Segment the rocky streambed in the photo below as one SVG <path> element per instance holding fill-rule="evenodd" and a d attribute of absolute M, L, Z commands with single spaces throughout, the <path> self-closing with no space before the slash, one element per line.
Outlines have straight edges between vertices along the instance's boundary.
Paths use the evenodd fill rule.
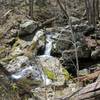
<path fill-rule="evenodd" d="M 16 92 L 18 96 L 18 98 L 23 98 L 28 97 L 28 99 L 37 100 L 59 100 L 64 97 L 66 96 L 70 97 L 71 94 L 76 91 L 81 87 L 83 87 L 84 82 L 84 77 L 82 76 L 86 76 L 94 72 L 94 73 L 98 70 L 100 70 L 100 59 L 99 61 L 100 55 L 100 36 L 99 31 L 97 28 L 95 31 L 94 27 L 91 27 L 86 24 L 84 24 L 74 25 L 73 28 L 75 32 L 74 36 L 75 38 L 75 42 L 73 41 L 70 28 L 68 24 L 66 27 L 60 27 L 54 28 L 56 27 L 46 28 L 45 30 L 41 29 L 37 31 L 34 31 L 36 27 L 36 23 L 35 23 L 31 20 L 27 20 L 27 21 L 20 24 L 20 29 L 16 29 L 16 28 L 10 30 L 11 34 L 11 36 L 10 36 L 6 34 L 4 41 L 5 41 L 6 46 L 2 46 L 2 44 L 1 43 L 0 54 L 1 54 L 0 59 L 0 68 L 1 72 L 5 75 L 2 75 L 0 77 L 5 78 L 4 83 L 8 84 L 8 81 L 12 83 L 12 87 L 11 88 L 15 90 L 12 92 Z M 75 50 L 77 48 L 77 53 L 80 70 L 79 71 L 79 75 L 80 76 L 76 77 L 77 75 L 76 71 L 77 71 Z M 77 85 L 77 78 L 79 78 L 80 84 L 81 85 Z M 91 83 L 90 80 L 86 79 L 85 80 L 88 81 Z M 94 81 L 97 77 L 91 80 Z M 6 94 L 4 92 L 4 99 Z M 74 44 L 76 44 L 76 48 L 75 48 Z"/>

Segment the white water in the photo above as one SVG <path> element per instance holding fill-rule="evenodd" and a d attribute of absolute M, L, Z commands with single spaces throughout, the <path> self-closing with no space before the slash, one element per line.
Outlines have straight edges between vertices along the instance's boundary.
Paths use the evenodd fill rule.
<path fill-rule="evenodd" d="M 30 66 L 20 71 L 19 72 L 12 75 L 11 76 L 12 79 L 18 80 L 25 77 L 31 73 L 34 73 L 33 67 L 35 66 Z M 47 43 L 46 44 L 45 51 L 44 55 L 39 56 L 41 57 L 50 57 L 50 55 L 52 47 L 52 42 L 51 35 L 47 34 L 47 38 L 46 39 Z M 44 86 L 45 85 L 50 85 L 52 82 L 52 80 L 48 79 L 49 78 L 45 75 L 44 75 L 43 71 L 42 73 L 38 72 L 38 74 L 41 74 Z M 41 35 L 41 32 L 43 36 L 43 32 L 42 31 L 38 31 L 35 36 L 34 35 L 33 41 L 37 41 Z M 37 73 L 36 72 L 36 74 L 37 74 Z"/>
<path fill-rule="evenodd" d="M 48 34 L 46 36 L 46 43 L 44 55 L 39 56 L 42 57 L 51 57 L 50 54 L 51 54 L 52 44 L 53 40 L 52 42 L 51 36 L 52 35 Z M 52 80 L 48 79 L 48 77 L 46 75 L 42 74 L 43 82 L 44 85 L 50 85 L 52 82 Z"/>
<path fill-rule="evenodd" d="M 48 77 L 46 75 L 42 74 L 43 84 L 46 85 L 50 85 L 52 82 L 52 80 L 48 79 Z"/>
<path fill-rule="evenodd" d="M 45 49 L 45 51 L 44 55 L 50 56 L 51 51 L 52 47 L 52 42 L 53 42 L 51 38 L 51 35 L 47 35 L 46 41 L 47 41 Z"/>
<path fill-rule="evenodd" d="M 29 66 L 28 68 L 23 69 L 23 70 L 18 72 L 18 73 L 11 75 L 12 79 L 16 79 L 17 80 L 23 78 L 29 74 L 31 74 L 29 73 L 33 71 L 33 67 L 32 69 L 33 66 Z"/>
<path fill-rule="evenodd" d="M 38 41 L 38 39 L 45 33 L 41 30 L 39 31 L 37 31 L 32 41 L 36 41 L 34 42 Z"/>

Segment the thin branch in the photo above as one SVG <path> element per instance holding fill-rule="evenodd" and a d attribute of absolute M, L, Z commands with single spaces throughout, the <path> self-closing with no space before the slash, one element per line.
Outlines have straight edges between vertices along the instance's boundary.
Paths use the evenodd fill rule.
<path fill-rule="evenodd" d="M 77 72 L 77 76 L 79 76 L 79 62 L 78 64 L 79 60 L 78 62 L 78 56 L 76 43 L 75 34 L 73 30 L 73 29 L 70 17 L 69 12 L 65 10 L 60 0 L 57 0 L 57 2 L 59 5 L 61 9 L 64 13 L 66 17 L 67 19 L 68 17 L 68 21 L 71 31 L 72 39 L 74 43 L 73 44 L 75 47 L 75 52 L 76 60 Z M 68 9 L 67 8 L 67 10 L 68 10 Z"/>

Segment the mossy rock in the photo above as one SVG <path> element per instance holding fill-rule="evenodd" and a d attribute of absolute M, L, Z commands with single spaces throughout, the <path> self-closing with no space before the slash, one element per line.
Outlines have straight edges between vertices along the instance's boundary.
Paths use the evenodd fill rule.
<path fill-rule="evenodd" d="M 54 72 L 49 70 L 50 69 L 45 68 L 43 69 L 45 76 L 46 74 L 48 78 L 52 80 L 56 80 L 57 77 L 55 73 Z"/>
<path fill-rule="evenodd" d="M 38 39 L 44 42 L 43 43 L 47 42 L 46 41 L 46 37 L 47 36 L 43 35 Z"/>
<path fill-rule="evenodd" d="M 23 88 L 30 85 L 31 87 L 33 84 L 36 85 L 40 84 L 40 81 L 37 81 L 29 79 L 22 79 L 20 80 L 19 80 L 17 84 L 18 84 L 18 87 L 20 84 L 20 87 L 24 87 Z"/>
<path fill-rule="evenodd" d="M 0 33 L 0 40 L 3 36 L 3 33 Z"/>
<path fill-rule="evenodd" d="M 70 75 L 66 69 L 64 68 L 62 68 L 62 71 L 65 78 L 65 80 L 69 80 L 70 76 Z"/>
<path fill-rule="evenodd" d="M 6 48 L 5 47 L 1 47 L 0 49 L 0 53 L 4 52 Z"/>
<path fill-rule="evenodd" d="M 18 56 L 7 56 L 7 57 L 0 59 L 0 61 L 4 62 L 9 63 L 9 61 L 10 61 Z"/>
<path fill-rule="evenodd" d="M 0 47 L 0 59 L 5 58 L 7 50 L 7 48 L 3 46 L 4 47 Z"/>
<path fill-rule="evenodd" d="M 30 51 L 34 50 L 36 46 L 36 42 L 32 42 L 31 46 L 29 48 Z"/>

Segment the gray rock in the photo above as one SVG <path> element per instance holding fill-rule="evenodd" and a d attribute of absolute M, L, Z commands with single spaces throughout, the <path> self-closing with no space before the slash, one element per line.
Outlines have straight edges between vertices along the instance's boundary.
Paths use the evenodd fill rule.
<path fill-rule="evenodd" d="M 8 65 L 6 67 L 7 70 L 12 73 L 13 72 L 15 72 L 21 69 L 21 67 L 22 69 L 24 65 L 28 65 L 26 64 L 30 62 L 29 61 L 28 57 L 24 56 L 19 56 L 10 61 Z"/>
<path fill-rule="evenodd" d="M 71 16 L 70 18 L 72 22 L 72 24 L 80 24 L 81 21 L 79 21 L 81 20 L 75 17 Z"/>
<path fill-rule="evenodd" d="M 82 76 L 90 74 L 89 73 L 88 69 L 83 69 L 79 71 L 79 75 Z"/>
<path fill-rule="evenodd" d="M 71 49 L 73 50 L 65 50 L 63 53 L 63 59 L 65 59 L 69 61 L 70 60 L 75 60 L 76 59 L 75 50 L 76 49 Z M 86 48 L 85 49 L 81 48 L 78 48 L 77 52 L 79 60 L 81 58 L 88 58 L 90 55 L 90 50 Z"/>
<path fill-rule="evenodd" d="M 39 61 L 41 63 L 44 73 L 49 77 L 47 78 L 51 78 L 52 79 L 54 83 L 53 84 L 58 86 L 59 84 L 59 86 L 64 84 L 65 80 L 68 80 L 69 76 L 69 74 L 66 70 L 65 74 L 64 71 L 65 71 L 60 62 L 58 59 L 47 55 L 42 55 L 44 56 L 39 56 L 38 62 Z"/>
<path fill-rule="evenodd" d="M 33 33 L 37 27 L 37 24 L 32 20 L 28 20 L 26 21 L 25 21 L 19 25 L 20 29 L 19 30 L 15 29 L 14 28 L 11 32 L 13 37 L 14 36 L 18 36 L 16 35 L 21 36 L 22 36 L 22 37 L 26 35 L 29 35 Z"/>
<path fill-rule="evenodd" d="M 58 30 L 59 35 L 60 34 L 58 38 L 57 36 L 57 40 L 56 38 L 52 48 L 52 52 L 55 52 L 59 54 L 59 53 L 63 54 L 63 58 L 68 60 L 70 58 L 71 59 L 75 59 L 75 50 L 74 43 L 72 38 L 72 34 L 70 29 L 68 26 L 64 28 L 59 32 Z M 79 26 L 78 26 L 75 28 L 74 26 L 75 32 L 76 30 L 75 35 L 76 45 L 78 49 L 78 57 L 81 58 L 88 58 L 90 56 L 90 52 L 91 52 L 88 46 L 87 45 L 83 35 L 82 32 L 83 31 L 83 27 L 88 27 L 86 25 L 82 25 L 80 26 L 82 29 L 79 30 L 79 28 L 78 30 Z"/>
<path fill-rule="evenodd" d="M 43 81 L 43 76 L 42 78 L 43 74 L 43 73 L 40 67 L 34 62 L 30 61 L 28 57 L 24 56 L 19 56 L 14 59 L 10 61 L 8 65 L 5 66 L 7 67 L 5 67 L 7 71 L 11 73 L 11 79 L 14 80 L 20 80 L 21 81 L 22 79 L 22 82 L 25 78 L 26 81 L 31 80 L 32 80 L 33 84 L 37 84 L 38 85 L 42 83 Z"/>
<path fill-rule="evenodd" d="M 100 58 L 100 47 L 96 47 L 98 48 L 95 48 L 94 52 L 93 50 L 91 54 L 92 59 L 95 59 Z"/>

